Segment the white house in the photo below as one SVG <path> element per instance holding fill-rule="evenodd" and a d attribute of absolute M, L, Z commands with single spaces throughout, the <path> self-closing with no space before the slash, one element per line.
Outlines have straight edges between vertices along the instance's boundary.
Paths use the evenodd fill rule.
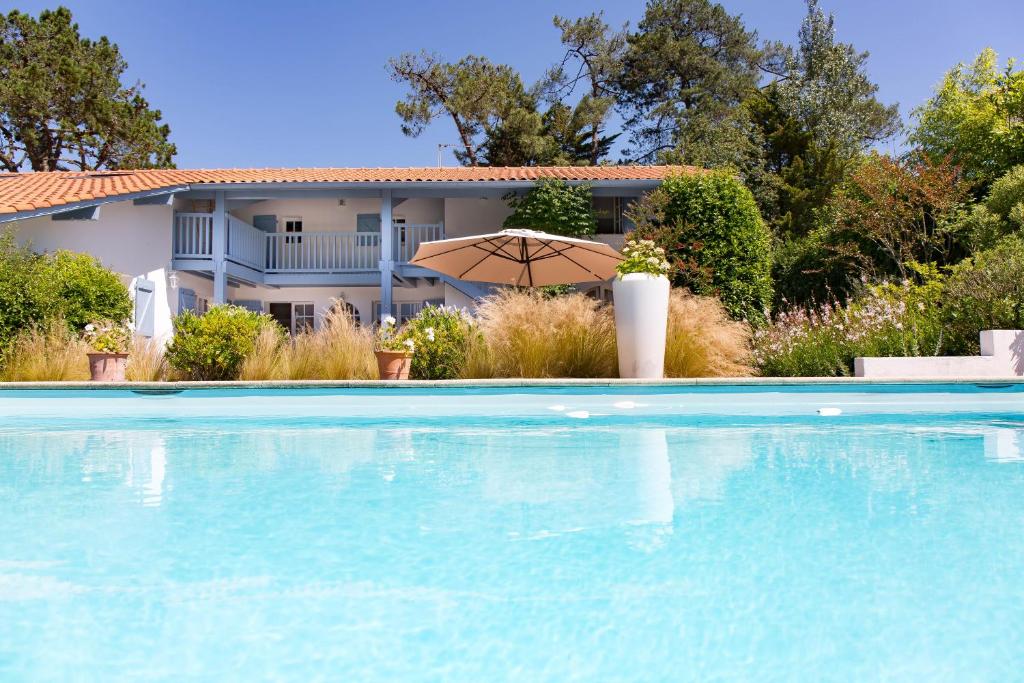
<path fill-rule="evenodd" d="M 136 301 L 135 330 L 144 336 L 167 338 L 173 316 L 185 309 L 201 310 L 226 301 L 271 314 L 293 332 L 317 321 L 336 300 L 351 306 L 364 324 L 378 319 L 383 309 L 402 319 L 413 316 L 426 302 L 468 306 L 487 289 L 477 284 L 458 281 L 408 263 L 422 241 L 498 231 L 510 211 L 505 199 L 512 193 L 522 194 L 542 177 L 592 185 L 600 239 L 618 246 L 629 227 L 622 211 L 629 202 L 656 187 L 667 174 L 690 171 L 680 166 L 602 166 L 598 167 L 378 168 L 182 170 L 153 170 L 0 174 L 0 228 L 14 228 L 17 239 L 40 251 L 63 249 L 90 253 L 127 278 Z"/>

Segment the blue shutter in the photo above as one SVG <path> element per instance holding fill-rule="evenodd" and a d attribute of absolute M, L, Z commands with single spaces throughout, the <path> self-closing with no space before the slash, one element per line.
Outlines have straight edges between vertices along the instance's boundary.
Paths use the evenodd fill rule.
<path fill-rule="evenodd" d="M 276 232 L 277 226 L 277 219 L 276 215 L 253 215 L 252 225 L 263 232 L 270 233 Z"/>
<path fill-rule="evenodd" d="M 194 290 L 186 288 L 179 288 L 179 303 L 178 310 L 179 314 L 188 311 L 197 312 L 197 298 Z"/>
<path fill-rule="evenodd" d="M 153 337 L 155 326 L 154 318 L 155 290 L 155 283 L 145 279 L 137 279 L 135 291 L 135 330 L 136 334 L 147 337 Z"/>

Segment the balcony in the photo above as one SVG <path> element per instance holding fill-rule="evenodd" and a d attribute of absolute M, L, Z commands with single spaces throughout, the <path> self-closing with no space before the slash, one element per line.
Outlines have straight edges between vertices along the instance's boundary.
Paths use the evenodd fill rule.
<path fill-rule="evenodd" d="M 352 231 L 285 233 L 266 233 L 231 215 L 227 215 L 225 261 L 241 267 L 235 274 L 246 270 L 261 274 L 263 279 L 286 283 L 286 279 L 270 276 L 323 275 L 379 273 L 382 241 L 380 232 L 356 232 Z M 179 213 L 174 215 L 173 256 L 177 268 L 207 270 L 213 266 L 213 213 Z M 396 224 L 392 226 L 392 261 L 399 265 L 408 264 L 421 243 L 445 238 L 443 224 Z"/>

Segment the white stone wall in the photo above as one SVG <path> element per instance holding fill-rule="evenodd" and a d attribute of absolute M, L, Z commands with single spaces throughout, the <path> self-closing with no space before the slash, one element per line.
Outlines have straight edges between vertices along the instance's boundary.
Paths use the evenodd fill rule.
<path fill-rule="evenodd" d="M 917 357 L 864 357 L 855 359 L 855 373 L 856 377 L 881 378 L 932 378 L 1015 377 L 1024 376 L 1024 330 L 987 330 L 980 333 L 981 356 Z"/>

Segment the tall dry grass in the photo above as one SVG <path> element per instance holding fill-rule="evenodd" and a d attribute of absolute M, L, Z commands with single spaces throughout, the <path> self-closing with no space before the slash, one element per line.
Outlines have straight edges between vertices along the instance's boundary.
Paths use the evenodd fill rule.
<path fill-rule="evenodd" d="M 714 298 L 694 295 L 683 289 L 672 289 L 670 300 L 665 360 L 665 376 L 670 377 L 743 377 L 753 375 L 750 327 L 745 323 L 732 320 L 720 302 Z"/>
<path fill-rule="evenodd" d="M 17 334 L 0 370 L 0 380 L 16 382 L 27 381 L 81 381 L 91 379 L 87 355 L 90 347 L 70 331 L 63 320 L 55 319 L 43 324 L 26 328 Z"/>
<path fill-rule="evenodd" d="M 260 332 L 253 352 L 247 356 L 241 367 L 240 380 L 312 379 L 376 379 L 378 375 L 373 348 L 373 336 L 370 330 L 357 325 L 350 313 L 337 306 L 323 316 L 319 329 L 302 333 L 289 340 L 283 338 L 275 328 L 266 325 Z"/>
<path fill-rule="evenodd" d="M 572 294 L 547 298 L 538 292 L 508 289 L 486 298 L 477 309 L 478 334 L 472 336 L 462 374 L 465 378 L 514 377 L 557 378 L 562 377 L 599 378 L 617 376 L 617 364 L 614 319 L 610 308 L 582 294 Z"/>
<path fill-rule="evenodd" d="M 125 376 L 128 381 L 162 381 L 168 378 L 168 366 L 164 356 L 165 342 L 154 339 L 137 336 L 133 338 L 126 367 Z"/>

